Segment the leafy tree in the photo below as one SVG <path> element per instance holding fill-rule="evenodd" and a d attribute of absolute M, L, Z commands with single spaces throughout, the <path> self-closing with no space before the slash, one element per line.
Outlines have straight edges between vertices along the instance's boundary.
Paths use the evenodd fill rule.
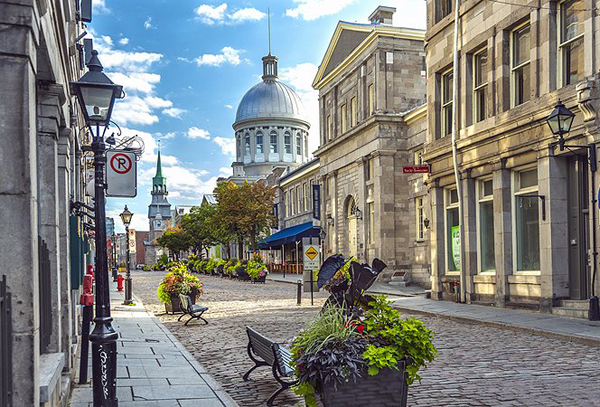
<path fill-rule="evenodd" d="M 180 252 L 187 250 L 190 246 L 190 238 L 187 232 L 180 227 L 176 226 L 166 230 L 164 234 L 157 239 L 157 243 L 162 246 L 170 250 L 173 254 L 177 262 L 179 259 Z"/>
<path fill-rule="evenodd" d="M 197 254 L 201 253 L 203 249 L 206 249 L 218 242 L 212 229 L 213 218 L 217 209 L 211 205 L 205 205 L 203 206 L 196 206 L 191 209 L 189 214 L 184 215 L 181 220 L 181 226 L 188 236 L 191 249 Z"/>

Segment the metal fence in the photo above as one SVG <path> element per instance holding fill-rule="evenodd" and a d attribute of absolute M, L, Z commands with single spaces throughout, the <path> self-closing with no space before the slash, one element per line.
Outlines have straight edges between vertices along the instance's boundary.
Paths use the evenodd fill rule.
<path fill-rule="evenodd" d="M 51 284 L 51 276 L 49 252 L 47 245 L 43 239 L 39 236 L 39 303 L 40 325 L 40 353 L 46 353 L 49 345 L 52 331 L 52 308 L 50 288 Z"/>
<path fill-rule="evenodd" d="M 6 277 L 4 274 L 0 282 L 0 406 L 4 406 L 8 407 L 12 406 L 12 326 L 11 303 L 11 295 L 7 289 Z"/>

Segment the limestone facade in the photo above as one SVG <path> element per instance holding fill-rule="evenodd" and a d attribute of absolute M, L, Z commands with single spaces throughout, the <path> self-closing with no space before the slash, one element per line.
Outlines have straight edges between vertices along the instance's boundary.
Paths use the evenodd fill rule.
<path fill-rule="evenodd" d="M 461 1 L 458 39 L 459 65 L 456 109 L 458 160 L 463 190 L 464 218 L 458 220 L 456 185 L 453 169 L 449 122 L 452 118 L 451 86 L 453 57 L 454 11 L 442 8 L 447 2 L 427 0 L 427 88 L 428 128 L 424 159 L 432 168 L 428 181 L 431 216 L 432 291 L 435 298 L 448 298 L 460 273 L 455 257 L 457 248 L 452 227 L 464 222 L 464 265 L 468 300 L 502 306 L 509 304 L 527 304 L 548 311 L 563 299 L 585 299 L 590 297 L 594 261 L 591 231 L 598 226 L 592 223 L 598 180 L 592 185 L 586 147 L 574 147 L 563 150 L 550 144 L 557 141 L 546 122 L 546 118 L 560 99 L 576 116 L 566 145 L 585 146 L 598 143 L 598 29 L 599 17 L 591 10 L 599 5 L 593 0 L 561 1 L 548 0 L 520 5 L 475 0 Z M 600 287 L 596 278 L 596 294 Z"/>

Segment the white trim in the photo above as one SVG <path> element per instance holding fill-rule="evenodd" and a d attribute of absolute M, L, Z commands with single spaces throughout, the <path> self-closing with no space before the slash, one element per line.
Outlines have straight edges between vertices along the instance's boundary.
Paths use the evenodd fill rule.
<path fill-rule="evenodd" d="M 569 45 L 579 40 L 584 38 L 585 29 L 578 35 L 562 43 L 563 29 L 562 25 L 563 13 L 563 7 L 569 0 L 562 0 L 557 6 L 556 10 L 557 16 L 556 15 L 557 31 L 557 42 L 556 40 L 557 48 L 557 88 L 561 88 L 570 85 L 565 83 L 565 74 L 563 64 L 563 60 L 564 46 Z M 582 42 L 581 46 L 583 49 L 584 57 L 585 59 L 585 44 Z M 582 8 L 583 6 L 583 1 L 578 1 Z M 583 25 L 583 22 L 577 22 Z M 585 77 L 585 71 L 582 76 Z"/>
<path fill-rule="evenodd" d="M 524 101 L 516 105 L 516 94 L 515 90 L 516 85 L 515 74 L 516 71 L 521 69 L 530 64 L 531 60 L 531 29 L 530 20 L 527 21 L 514 28 L 510 32 L 510 37 L 509 41 L 510 45 L 509 50 L 510 53 L 509 58 L 510 80 L 510 107 L 516 107 L 526 102 Z M 523 62 L 517 66 L 513 66 L 514 58 L 515 41 L 514 40 L 516 32 L 526 27 L 529 26 L 529 58 L 527 61 Z M 530 77 L 529 80 L 530 86 L 529 93 L 531 90 L 531 70 L 529 73 Z M 531 100 L 529 97 L 527 101 Z"/>
<path fill-rule="evenodd" d="M 487 117 L 487 102 L 485 94 L 489 80 L 488 74 L 490 65 L 488 48 L 486 43 L 486 45 L 474 53 L 472 57 L 472 81 L 473 85 L 472 92 L 472 112 L 473 116 L 472 123 L 477 123 L 486 119 Z M 478 86 L 476 82 L 477 74 L 477 59 L 482 53 L 487 53 L 487 71 L 485 74 L 486 81 Z M 484 117 L 480 119 L 478 117 L 478 100 L 477 96 L 480 91 L 484 91 Z"/>
<path fill-rule="evenodd" d="M 480 203 L 494 202 L 493 195 L 486 196 L 482 196 L 484 182 L 494 181 L 492 177 L 484 177 L 475 180 L 476 184 L 476 240 L 477 264 L 477 275 L 496 275 L 496 269 L 490 269 L 482 270 L 482 260 L 481 245 L 482 241 L 481 224 L 481 216 Z M 495 251 L 495 230 L 494 233 L 494 241 L 491 243 L 494 244 L 494 253 Z M 494 266 L 495 264 L 495 258 L 494 260 Z"/>
<path fill-rule="evenodd" d="M 455 190 L 458 193 L 456 186 L 452 186 L 444 189 L 444 240 L 443 238 L 444 246 L 444 269 L 446 275 L 459 275 L 461 270 L 449 270 L 448 257 L 448 247 L 450 242 L 447 241 L 448 237 L 448 225 L 447 214 L 448 210 L 453 209 L 458 209 L 459 207 L 458 202 L 454 203 L 450 203 L 450 197 L 451 191 Z M 461 220 L 459 218 L 459 226 Z M 461 269 L 463 266 L 461 263 Z"/>

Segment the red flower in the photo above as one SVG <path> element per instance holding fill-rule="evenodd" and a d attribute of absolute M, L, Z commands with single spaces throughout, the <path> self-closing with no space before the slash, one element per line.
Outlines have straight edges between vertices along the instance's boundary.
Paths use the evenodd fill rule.
<path fill-rule="evenodd" d="M 364 330 L 364 326 L 363 325 L 359 325 L 356 327 L 358 332 L 362 334 Z"/>

